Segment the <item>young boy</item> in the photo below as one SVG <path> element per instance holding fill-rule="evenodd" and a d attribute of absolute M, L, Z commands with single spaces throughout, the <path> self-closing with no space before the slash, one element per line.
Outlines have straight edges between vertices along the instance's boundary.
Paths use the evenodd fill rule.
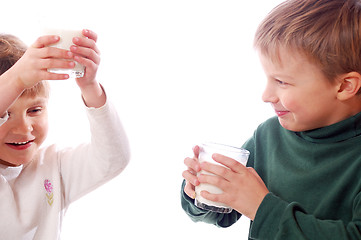
<path fill-rule="evenodd" d="M 244 215 L 252 220 L 248 239 L 338 239 L 361 239 L 361 147 L 361 57 L 361 0 L 289 0 L 281 4 L 272 11 L 259 26 L 255 38 L 255 45 L 267 77 L 267 84 L 262 99 L 271 104 L 277 116 L 268 120 L 259 126 L 252 137 L 242 146 L 251 152 L 247 168 L 233 160 L 218 154 L 212 155 L 216 161 L 230 168 L 205 163 L 199 164 L 197 158 L 199 147 L 194 148 L 195 157 L 184 159 L 188 169 L 182 173 L 185 180 L 182 186 L 182 207 L 193 221 L 203 221 L 222 227 L 228 227 Z M 207 212 L 194 206 L 193 201 L 195 196 L 194 187 L 200 183 L 210 183 L 222 189 L 225 193 L 216 195 L 204 191 L 200 194 L 205 198 L 230 205 L 235 210 L 228 214 Z M 197 178 L 195 174 L 202 169 L 213 173 L 217 176 L 201 175 Z"/>
<path fill-rule="evenodd" d="M 0 35 L 0 117 L 0 193 L 1 198 L 0 211 L 0 239 L 58 239 L 63 216 L 69 204 L 119 174 L 126 166 L 129 160 L 129 150 L 126 136 L 115 110 L 107 100 L 105 93 L 95 77 L 100 60 L 99 51 L 96 45 L 97 35 L 89 30 L 83 30 L 84 37 L 73 38 L 74 45 L 69 51 L 48 46 L 60 40 L 58 36 L 41 36 L 28 50 L 17 38 L 10 35 Z M 63 80 L 69 78 L 69 75 L 50 73 L 47 68 L 74 68 L 74 60 L 85 66 L 86 70 L 84 77 L 76 80 L 81 92 L 90 124 L 91 142 L 71 149 L 57 149 L 55 145 L 40 148 L 46 137 L 48 128 L 47 109 L 49 90 L 48 84 L 44 80 Z"/>

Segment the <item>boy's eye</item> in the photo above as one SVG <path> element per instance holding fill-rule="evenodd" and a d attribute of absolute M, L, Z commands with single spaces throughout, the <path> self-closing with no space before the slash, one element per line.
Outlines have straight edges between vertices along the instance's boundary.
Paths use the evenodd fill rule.
<path fill-rule="evenodd" d="M 278 79 L 275 79 L 276 82 L 280 85 L 286 85 L 287 83 Z"/>

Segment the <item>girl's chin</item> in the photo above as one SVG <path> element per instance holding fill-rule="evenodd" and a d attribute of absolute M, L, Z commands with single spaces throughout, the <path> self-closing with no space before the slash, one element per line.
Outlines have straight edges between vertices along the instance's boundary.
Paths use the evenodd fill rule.
<path fill-rule="evenodd" d="M 0 159 L 0 164 L 5 166 L 12 167 L 16 167 L 21 165 L 22 164 L 13 163 L 1 160 Z"/>

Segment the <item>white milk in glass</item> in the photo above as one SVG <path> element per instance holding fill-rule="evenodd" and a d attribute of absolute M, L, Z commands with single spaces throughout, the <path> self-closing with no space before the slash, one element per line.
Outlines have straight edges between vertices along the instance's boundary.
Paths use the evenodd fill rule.
<path fill-rule="evenodd" d="M 69 50 L 72 45 L 74 45 L 73 41 L 72 41 L 74 37 L 84 37 L 81 30 L 76 30 L 58 29 L 54 29 L 48 28 L 50 29 L 44 29 L 43 34 L 46 35 L 56 35 L 60 37 L 60 39 L 57 43 L 50 45 L 50 46 L 59 48 Z M 69 69 L 55 68 L 48 69 L 49 72 L 65 74 L 67 74 L 72 78 L 80 78 L 84 76 L 84 66 L 75 61 L 76 65 L 73 69 Z"/>
<path fill-rule="evenodd" d="M 225 167 L 227 167 L 220 164 L 213 160 L 212 155 L 215 153 L 221 154 L 236 160 L 245 166 L 246 166 L 248 159 L 249 155 L 249 151 L 244 149 L 220 144 L 212 143 L 204 143 L 199 145 L 200 149 L 199 156 L 199 162 L 204 162 L 204 161 L 219 165 Z M 216 212 L 224 213 L 228 213 L 232 211 L 232 208 L 223 203 L 211 201 L 206 199 L 202 197 L 200 193 L 204 190 L 214 194 L 220 194 L 224 192 L 217 187 L 209 184 L 202 183 L 195 187 L 196 196 L 195 201 L 195 205 L 200 208 Z M 197 174 L 206 174 L 213 175 L 213 174 L 203 170 Z"/>

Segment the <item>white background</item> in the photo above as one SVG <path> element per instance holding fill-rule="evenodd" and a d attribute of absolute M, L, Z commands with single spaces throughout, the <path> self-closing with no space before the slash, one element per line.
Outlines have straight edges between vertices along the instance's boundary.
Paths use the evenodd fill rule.
<path fill-rule="evenodd" d="M 124 172 L 115 179 L 76 202 L 69 208 L 63 223 L 62 239 L 191 239 L 203 237 L 210 239 L 247 239 L 249 220 L 244 217 L 230 228 L 222 229 L 202 223 L 193 223 L 181 209 L 180 196 L 184 158 L 192 155 L 191 147 L 204 139 L 239 146 L 250 137 L 257 126 L 273 114 L 271 107 L 261 101 L 265 78 L 252 45 L 253 37 L 256 27 L 269 11 L 281 1 L 277 0 L 242 1 L 238 0 L 145 0 L 111 1 L 72 0 L 52 1 L 39 0 L 25 1 L 14 0 L 2 2 L 2 12 L 0 16 L 0 32 L 12 33 L 31 45 L 39 35 L 41 26 L 56 20 L 61 24 L 79 26 L 93 30 L 99 34 L 98 46 L 102 53 L 102 61 L 97 78 L 104 86 L 111 101 L 116 105 L 130 140 L 132 155 L 131 162 Z M 50 133 L 46 144 L 55 143 L 65 146 L 77 144 L 88 139 L 88 128 L 79 91 L 74 81 L 53 82 L 50 103 Z"/>

